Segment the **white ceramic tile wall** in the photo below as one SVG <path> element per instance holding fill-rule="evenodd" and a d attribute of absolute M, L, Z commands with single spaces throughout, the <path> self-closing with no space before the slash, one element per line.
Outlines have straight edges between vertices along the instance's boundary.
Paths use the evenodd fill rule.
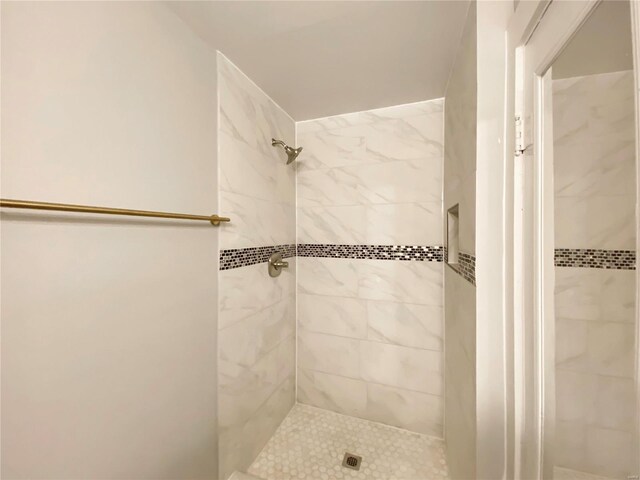
<path fill-rule="evenodd" d="M 556 325 L 556 402 L 557 432 L 556 459 L 559 466 L 615 478 L 623 478 L 631 474 L 633 455 L 633 422 L 635 407 L 634 373 L 635 339 L 635 271 L 556 267 L 555 293 Z M 629 71 L 557 80 L 553 82 L 554 137 L 555 237 L 557 248 L 635 249 L 635 180 L 633 73 Z"/>
<path fill-rule="evenodd" d="M 299 257 L 298 262 L 298 400 L 304 403 L 432 435 L 442 436 L 443 414 L 442 263 Z M 297 123 L 297 142 L 305 148 L 298 159 L 298 243 L 414 245 L 442 245 L 442 199 L 443 99 Z"/>
<path fill-rule="evenodd" d="M 476 403 L 475 399 L 476 365 L 476 287 L 448 266 L 445 266 L 445 370 L 446 383 L 444 401 L 446 414 L 445 427 L 445 439 L 447 443 L 447 457 L 451 478 L 456 479 L 476 478 Z M 476 3 L 471 2 L 455 64 L 447 87 L 444 122 L 445 136 L 444 171 L 444 206 L 445 212 L 458 203 L 459 225 L 458 235 L 460 252 L 475 255 L 475 203 L 476 161 L 477 79 Z"/>
<path fill-rule="evenodd" d="M 289 259 L 291 267 L 278 278 L 269 277 L 264 263 L 219 272 L 219 334 L 218 338 L 219 426 L 220 431 L 219 450 L 220 479 L 225 479 L 235 470 L 246 470 L 295 402 L 295 259 Z M 218 53 L 218 76 L 220 111 L 219 146 L 220 210 L 234 220 L 220 228 L 220 249 L 254 247 L 295 243 L 295 169 L 285 164 L 286 157 L 282 151 L 271 146 L 271 137 L 293 144 L 295 139 L 295 123 L 237 68 L 222 55 Z"/>

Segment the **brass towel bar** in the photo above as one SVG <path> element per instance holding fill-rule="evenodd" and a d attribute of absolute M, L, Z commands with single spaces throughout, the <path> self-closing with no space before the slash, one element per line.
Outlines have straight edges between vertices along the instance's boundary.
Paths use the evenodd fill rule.
<path fill-rule="evenodd" d="M 5 208 L 11 208 L 41 210 L 71 212 L 129 216 L 162 218 L 207 221 L 216 227 L 222 222 L 230 222 L 229 218 L 216 215 L 209 216 L 162 212 L 125 209 L 67 204 L 29 201 L 6 199 L 0 199 L 0 207 Z"/>

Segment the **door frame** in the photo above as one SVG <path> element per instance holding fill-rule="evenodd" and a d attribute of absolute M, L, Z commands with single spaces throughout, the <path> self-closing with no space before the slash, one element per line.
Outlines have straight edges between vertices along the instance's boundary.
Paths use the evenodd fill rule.
<path fill-rule="evenodd" d="M 630 1 L 631 24 L 633 48 L 634 71 L 635 105 L 636 147 L 636 258 L 640 247 L 640 2 L 634 1 Z M 635 345 L 636 353 L 635 375 L 636 385 L 636 426 L 635 447 L 636 451 L 640 451 L 640 277 L 638 269 L 638 263 L 636 259 L 636 339 Z M 638 455 L 635 468 L 637 473 L 640 474 L 640 455 Z"/>
<path fill-rule="evenodd" d="M 512 200 L 514 207 L 513 225 L 514 319 L 514 400 L 516 438 L 515 465 L 516 478 L 553 478 L 553 442 L 555 422 L 555 363 L 553 290 L 554 266 L 553 216 L 553 153 L 545 139 L 552 134 L 549 108 L 551 76 L 548 72 L 552 64 L 584 22 L 598 5 L 601 0 L 583 0 L 568 2 L 548 0 L 521 1 L 507 30 L 508 77 L 513 88 L 508 99 L 508 121 L 515 138 L 514 167 L 514 194 Z M 638 69 L 640 57 L 640 6 L 631 0 L 634 44 L 636 86 L 640 88 Z M 636 381 L 640 408 L 640 354 L 637 347 L 640 343 L 640 328 L 636 322 L 637 339 L 636 346 Z M 636 88 L 636 146 L 640 155 L 640 115 L 638 88 Z M 640 296 L 640 287 L 637 282 L 636 309 Z M 516 116 L 520 118 L 520 126 L 516 129 Z M 637 424 L 640 433 L 640 414 Z"/>

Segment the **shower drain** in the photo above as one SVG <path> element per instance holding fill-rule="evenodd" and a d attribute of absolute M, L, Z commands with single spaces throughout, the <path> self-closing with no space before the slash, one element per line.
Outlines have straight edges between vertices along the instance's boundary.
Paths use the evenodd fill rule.
<path fill-rule="evenodd" d="M 359 470 L 361 465 L 362 457 L 346 452 L 343 459 L 342 466 L 355 470 Z"/>

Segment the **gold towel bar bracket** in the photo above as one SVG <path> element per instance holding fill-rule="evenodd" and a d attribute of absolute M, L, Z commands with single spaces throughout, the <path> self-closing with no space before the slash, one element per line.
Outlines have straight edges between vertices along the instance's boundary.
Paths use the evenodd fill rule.
<path fill-rule="evenodd" d="M 221 217 L 215 214 L 210 216 L 151 211 L 90 206 L 67 204 L 6 199 L 5 199 L 0 199 L 0 207 L 5 208 L 11 208 L 54 211 L 116 215 L 161 218 L 189 220 L 204 221 L 209 221 L 213 226 L 218 226 L 223 222 L 230 222 L 230 218 L 226 217 Z"/>

